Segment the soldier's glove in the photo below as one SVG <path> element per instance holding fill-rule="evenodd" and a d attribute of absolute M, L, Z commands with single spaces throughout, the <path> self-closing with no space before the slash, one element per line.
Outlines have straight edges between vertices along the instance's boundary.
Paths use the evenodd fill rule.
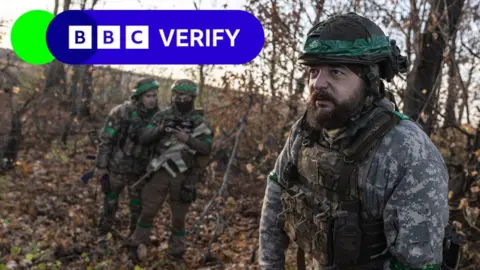
<path fill-rule="evenodd" d="M 191 203 L 195 201 L 197 197 L 196 183 L 195 178 L 192 174 L 192 176 L 188 175 L 182 183 L 180 197 L 181 195 L 181 200 L 186 203 Z"/>
<path fill-rule="evenodd" d="M 105 174 L 101 177 L 100 182 L 102 188 L 102 192 L 105 194 L 110 194 L 112 191 L 110 186 L 109 175 L 107 174 Z"/>

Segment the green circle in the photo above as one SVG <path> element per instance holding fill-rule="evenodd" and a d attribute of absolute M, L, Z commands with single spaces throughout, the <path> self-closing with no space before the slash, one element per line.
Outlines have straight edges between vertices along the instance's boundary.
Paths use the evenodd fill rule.
<path fill-rule="evenodd" d="M 47 45 L 46 36 L 47 30 L 50 23 L 53 19 L 55 15 L 47 11 L 41 10 L 32 10 L 21 15 L 15 22 L 11 31 L 11 42 L 13 49 L 17 56 L 27 63 L 35 65 L 39 65 L 48 63 L 54 60 L 55 58 L 51 53 Z"/>

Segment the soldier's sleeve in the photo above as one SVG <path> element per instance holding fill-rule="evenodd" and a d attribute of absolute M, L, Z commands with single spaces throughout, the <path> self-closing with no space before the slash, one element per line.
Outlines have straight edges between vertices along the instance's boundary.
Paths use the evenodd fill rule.
<path fill-rule="evenodd" d="M 105 120 L 104 125 L 99 134 L 99 142 L 96 155 L 96 159 L 95 166 L 100 169 L 106 169 L 108 165 L 108 162 L 113 150 L 116 145 L 121 125 L 121 121 L 120 112 L 122 105 L 118 105 L 111 110 Z"/>
<path fill-rule="evenodd" d="M 160 130 L 159 123 L 160 125 L 163 118 L 163 114 L 161 110 L 153 116 L 148 125 L 140 129 L 138 132 L 139 139 L 140 143 L 146 145 L 154 143 L 162 134 L 164 130 Z"/>
<path fill-rule="evenodd" d="M 277 183 L 280 179 L 282 170 L 291 159 L 291 149 L 293 141 L 292 132 L 294 128 L 292 128 L 290 135 L 277 159 L 273 170 L 268 177 L 267 184 L 262 206 L 259 233 L 259 264 L 262 270 L 284 269 L 285 261 L 285 252 L 289 244 L 289 238 L 284 229 L 284 220 L 279 215 L 283 210 L 280 198 L 281 192 L 281 186 Z"/>
<path fill-rule="evenodd" d="M 448 172 L 442 157 L 435 145 L 431 142 L 427 135 L 412 123 L 404 125 L 406 136 L 396 142 L 391 143 L 398 146 L 398 151 L 385 153 L 398 163 L 389 173 L 395 176 L 396 180 L 391 194 L 388 198 L 383 212 L 384 216 L 385 231 L 390 247 L 390 251 L 393 256 L 390 265 L 391 269 L 439 269 L 442 261 L 442 248 L 445 231 L 449 216 L 448 201 Z"/>
<path fill-rule="evenodd" d="M 202 134 L 196 137 L 192 137 L 191 135 L 186 143 L 188 146 L 196 151 L 201 155 L 207 156 L 210 155 L 212 147 L 213 141 L 213 137 L 214 135 L 210 125 L 207 120 L 203 117 L 202 122 L 209 131 L 209 134 L 205 133 Z"/>

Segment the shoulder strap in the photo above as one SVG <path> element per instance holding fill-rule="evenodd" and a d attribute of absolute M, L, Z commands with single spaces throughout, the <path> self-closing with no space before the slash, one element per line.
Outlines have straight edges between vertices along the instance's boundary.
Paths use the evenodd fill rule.
<path fill-rule="evenodd" d="M 381 138 L 398 124 L 401 120 L 405 120 L 405 118 L 398 115 L 396 111 L 384 111 L 378 115 L 372 120 L 370 125 L 367 125 L 364 130 L 360 130 L 359 134 L 357 137 L 349 147 L 343 151 L 346 156 L 350 159 L 355 161 L 359 161 L 363 159 L 367 154 Z"/>

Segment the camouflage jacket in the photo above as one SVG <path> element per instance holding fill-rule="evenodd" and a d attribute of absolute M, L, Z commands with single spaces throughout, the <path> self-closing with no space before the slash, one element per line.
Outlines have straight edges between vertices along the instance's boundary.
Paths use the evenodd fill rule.
<path fill-rule="evenodd" d="M 370 216 L 383 219 L 388 248 L 393 258 L 402 264 L 414 268 L 420 268 L 427 265 L 439 265 L 442 260 L 442 247 L 444 235 L 449 216 L 448 209 L 448 173 L 442 157 L 436 147 L 425 133 L 414 123 L 410 121 L 401 121 L 398 125 L 388 132 L 379 142 L 375 151 L 371 152 L 366 160 L 360 163 L 358 186 L 360 193 L 361 206 L 365 209 Z M 288 236 L 284 229 L 284 222 L 279 216 L 283 210 L 280 198 L 281 188 L 276 182 L 270 180 L 267 184 L 262 210 L 259 237 L 259 263 L 262 269 L 284 269 L 285 259 L 285 251 L 290 241 Z M 277 160 L 271 175 L 281 178 L 281 173 L 288 162 L 297 163 L 297 155 L 303 141 L 298 120 L 291 129 L 290 134 Z M 329 143 L 336 144 L 336 140 L 349 135 L 341 134 Z M 384 269 L 390 269 L 389 261 L 385 261 Z"/>
<path fill-rule="evenodd" d="M 109 113 L 105 121 L 104 126 L 100 132 L 99 137 L 99 142 L 95 164 L 97 168 L 108 168 L 109 171 L 117 173 L 128 173 L 141 174 L 145 171 L 151 152 L 148 148 L 139 143 L 138 136 L 138 130 L 147 125 L 154 114 L 158 111 L 157 109 L 147 113 L 137 108 L 137 106 L 130 101 L 127 101 L 122 104 L 115 106 Z"/>
<path fill-rule="evenodd" d="M 190 136 L 186 144 L 192 151 L 182 151 L 182 161 L 188 169 L 203 169 L 208 163 L 208 159 L 211 152 L 214 133 L 212 132 L 209 124 L 203 115 L 202 110 L 197 109 L 186 115 L 182 115 L 172 107 L 164 110 L 160 111 L 153 116 L 149 125 L 142 129 L 139 133 L 140 142 L 147 145 L 153 145 L 153 155 L 157 157 L 163 154 L 168 148 L 172 147 L 171 142 L 176 143 L 175 136 L 166 131 L 169 125 L 175 125 L 174 122 L 179 123 L 184 123 L 189 124 Z M 193 131 L 202 126 L 208 131 L 209 134 L 202 134 L 198 136 L 192 136 Z"/>

